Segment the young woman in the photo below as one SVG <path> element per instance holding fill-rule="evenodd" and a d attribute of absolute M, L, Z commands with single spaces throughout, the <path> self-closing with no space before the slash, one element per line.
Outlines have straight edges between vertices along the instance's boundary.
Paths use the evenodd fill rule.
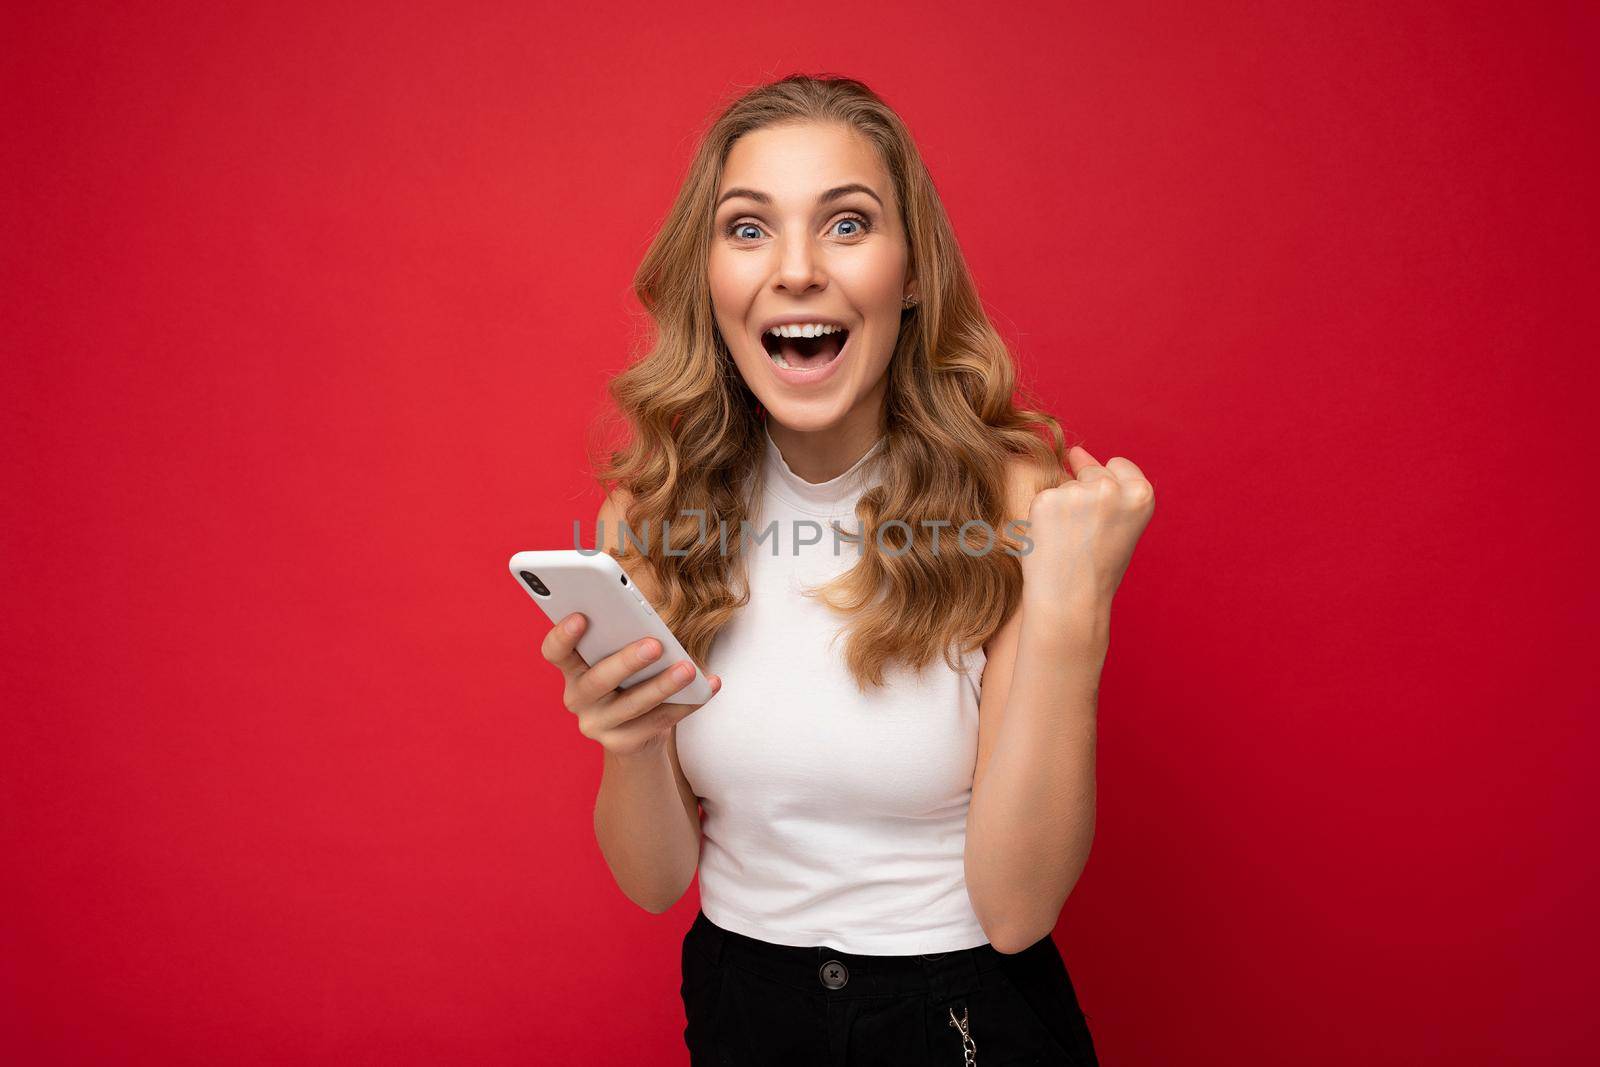
<path fill-rule="evenodd" d="M 632 436 L 598 473 L 611 490 L 597 517 L 597 534 L 712 678 L 717 695 L 699 707 L 671 702 L 687 678 L 670 671 L 625 692 L 615 685 L 661 651 L 647 639 L 589 667 L 573 650 L 587 620 L 577 614 L 549 631 L 542 653 L 567 676 L 565 704 L 605 753 L 594 829 L 622 892 L 654 914 L 671 908 L 699 872 L 701 908 L 682 943 L 685 1037 L 694 1064 L 1095 1064 L 1090 1032 L 1051 932 L 1089 854 L 1095 811 L 1096 698 L 1113 597 L 1154 506 L 1151 486 L 1132 461 L 1065 450 L 1056 419 L 1014 403 L 1015 365 L 986 317 L 931 179 L 902 120 L 859 81 L 795 76 L 748 92 L 709 128 L 675 203 L 637 273 L 635 291 L 658 328 L 652 348 L 610 383 Z"/>

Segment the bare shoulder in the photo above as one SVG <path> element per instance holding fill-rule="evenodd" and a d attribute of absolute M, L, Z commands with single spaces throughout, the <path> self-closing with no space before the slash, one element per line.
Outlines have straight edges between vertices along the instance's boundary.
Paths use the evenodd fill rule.
<path fill-rule="evenodd" d="M 1005 460 L 1005 471 L 1007 501 L 1006 512 L 1008 521 L 1027 521 L 1032 500 L 1041 490 L 1061 484 L 1063 472 L 1046 462 L 1034 457 L 1016 454 Z M 984 644 L 990 665 L 999 668 L 1003 662 L 1006 668 L 985 672 L 986 684 L 991 673 L 1009 675 L 1009 657 L 1014 654 L 1021 623 L 1020 611 L 1014 608 L 1007 618 Z"/>
<path fill-rule="evenodd" d="M 627 490 L 618 486 L 610 492 L 600 506 L 596 519 L 595 532 L 598 546 L 613 554 L 621 552 L 624 544 L 623 529 L 634 496 Z M 629 558 L 619 559 L 619 563 L 643 594 L 654 603 L 658 603 L 659 588 L 647 564 L 636 554 Z M 644 531 L 639 529 L 638 533 L 642 538 Z"/>
<path fill-rule="evenodd" d="M 605 549 L 621 547 L 620 527 L 626 516 L 628 507 L 632 504 L 632 494 L 627 490 L 619 486 L 609 492 L 602 502 L 596 519 L 597 523 L 604 522 Z"/>
<path fill-rule="evenodd" d="M 1060 485 L 1064 473 L 1054 466 L 1031 456 L 1014 454 L 1005 461 L 1007 492 L 1007 515 L 1016 518 L 1026 518 L 1033 498 L 1043 489 Z"/>

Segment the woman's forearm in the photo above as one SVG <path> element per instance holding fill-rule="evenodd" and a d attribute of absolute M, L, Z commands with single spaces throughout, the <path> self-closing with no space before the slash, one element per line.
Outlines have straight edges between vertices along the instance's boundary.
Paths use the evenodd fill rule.
<path fill-rule="evenodd" d="M 671 908 L 685 892 L 697 868 L 700 845 L 698 818 L 689 818 L 664 741 L 635 755 L 620 757 L 605 751 L 602 778 L 593 814 L 596 839 L 619 888 L 629 899 L 651 913 L 659 914 Z"/>
<path fill-rule="evenodd" d="M 975 907 L 992 925 L 991 938 L 1002 951 L 1019 952 L 1050 932 L 1086 863 L 1094 834 L 1096 787 L 1097 696 L 1109 635 L 1109 604 L 1025 603 L 1015 663 L 1002 721 L 981 782 L 974 790 L 968 815 L 965 861 L 969 894 Z"/>

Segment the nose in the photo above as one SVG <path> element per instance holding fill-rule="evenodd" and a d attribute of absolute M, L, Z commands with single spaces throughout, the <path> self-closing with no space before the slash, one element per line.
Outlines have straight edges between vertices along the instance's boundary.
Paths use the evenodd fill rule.
<path fill-rule="evenodd" d="M 784 239 L 775 282 L 779 287 L 793 293 L 801 293 L 813 288 L 826 287 L 826 277 L 821 260 L 810 240 L 801 237 Z"/>

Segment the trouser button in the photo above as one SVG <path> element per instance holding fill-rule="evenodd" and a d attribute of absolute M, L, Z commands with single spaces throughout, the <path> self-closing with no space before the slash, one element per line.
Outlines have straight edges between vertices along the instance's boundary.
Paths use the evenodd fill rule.
<path fill-rule="evenodd" d="M 822 984 L 830 989 L 840 989 L 848 982 L 848 971 L 844 964 L 837 960 L 829 960 L 823 964 L 819 970 L 819 974 Z"/>

